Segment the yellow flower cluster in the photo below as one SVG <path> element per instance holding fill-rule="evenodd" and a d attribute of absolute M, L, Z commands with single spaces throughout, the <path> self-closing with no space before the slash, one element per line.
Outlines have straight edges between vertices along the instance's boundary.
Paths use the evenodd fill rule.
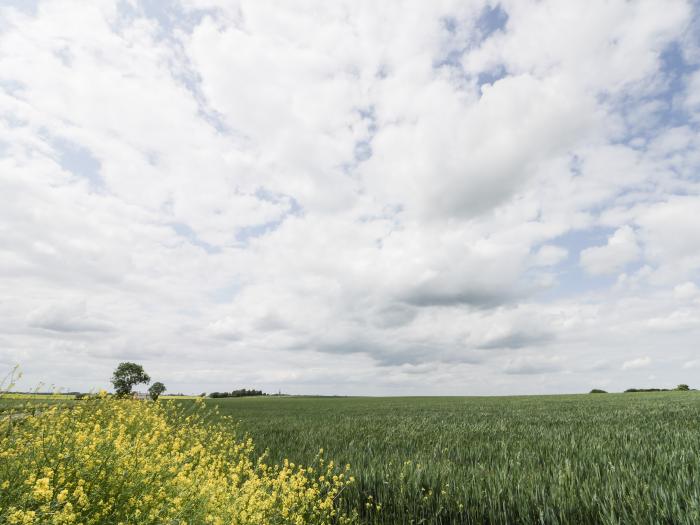
<path fill-rule="evenodd" d="M 43 524 L 192 524 L 235 525 L 352 523 L 356 519 L 339 511 L 337 498 L 351 481 L 346 469 L 340 470 L 319 455 L 317 466 L 304 467 L 285 461 L 283 465 L 267 465 L 264 455 L 257 457 L 251 439 L 239 439 L 234 435 L 235 424 L 223 417 L 214 417 L 201 401 L 187 406 L 170 402 L 148 403 L 102 397 L 71 406 L 52 406 L 36 414 L 0 423 L 0 522 L 12 525 Z"/>

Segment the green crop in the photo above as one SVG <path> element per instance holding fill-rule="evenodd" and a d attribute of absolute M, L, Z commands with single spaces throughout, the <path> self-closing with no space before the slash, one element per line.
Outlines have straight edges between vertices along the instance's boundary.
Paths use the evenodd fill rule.
<path fill-rule="evenodd" d="M 274 461 L 289 457 L 301 462 L 310 462 L 321 448 L 340 464 L 350 463 L 357 482 L 342 494 L 345 507 L 359 510 L 364 524 L 531 523 L 700 524 L 700 394 L 673 392 L 667 393 L 486 398 L 251 398 L 208 401 L 241 422 L 260 448 L 268 448 Z"/>

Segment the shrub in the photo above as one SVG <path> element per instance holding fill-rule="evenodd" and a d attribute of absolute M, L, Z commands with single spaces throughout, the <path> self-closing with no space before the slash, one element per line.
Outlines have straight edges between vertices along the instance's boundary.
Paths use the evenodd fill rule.
<path fill-rule="evenodd" d="M 253 441 L 236 439 L 231 430 L 232 421 L 225 418 L 206 419 L 209 413 L 200 400 L 186 407 L 172 403 L 141 403 L 133 400 L 109 398 L 103 395 L 91 403 L 48 407 L 35 415 L 0 423 L 0 523 L 13 524 L 113 523 L 136 524 L 215 524 L 350 523 L 355 518 L 340 514 L 336 505 L 337 496 L 352 479 L 319 456 L 316 467 L 302 467 L 286 461 L 281 465 L 267 465 L 264 457 L 255 457 Z"/>

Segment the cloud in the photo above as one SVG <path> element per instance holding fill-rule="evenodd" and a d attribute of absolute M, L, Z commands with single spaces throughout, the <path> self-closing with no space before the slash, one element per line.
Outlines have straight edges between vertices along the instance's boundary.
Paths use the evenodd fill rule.
<path fill-rule="evenodd" d="M 682 368 L 685 369 L 692 369 L 697 368 L 700 364 L 700 360 L 692 360 L 690 361 L 684 362 Z"/>
<path fill-rule="evenodd" d="M 698 296 L 699 291 L 698 286 L 694 283 L 689 281 L 678 285 L 674 287 L 674 294 L 677 299 L 682 300 L 692 299 Z"/>
<path fill-rule="evenodd" d="M 666 282 L 676 282 L 684 278 L 695 277 L 700 269 L 700 233 L 693 226 L 693 220 L 700 211 L 700 197 L 695 196 L 675 195 L 669 197 L 663 202 L 656 203 L 645 208 L 639 215 L 637 222 L 641 228 L 641 236 L 644 240 L 646 255 L 649 260 L 658 265 L 660 271 L 657 278 Z"/>
<path fill-rule="evenodd" d="M 55 332 L 109 332 L 116 328 L 107 322 L 95 318 L 87 313 L 85 301 L 73 302 L 73 303 L 50 305 L 42 307 L 30 313 L 28 320 L 29 324 L 32 326 Z"/>
<path fill-rule="evenodd" d="M 689 113 L 697 114 L 700 109 L 700 95 L 697 94 L 700 92 L 700 71 L 697 71 L 688 78 L 688 84 L 686 88 L 686 94 L 684 102 Z"/>
<path fill-rule="evenodd" d="M 623 371 L 624 370 L 637 369 L 642 368 L 646 368 L 650 366 L 652 362 L 651 358 L 647 356 L 644 357 L 636 358 L 631 360 L 625 361 L 622 366 Z"/>
<path fill-rule="evenodd" d="M 542 346 L 550 342 L 553 337 L 551 333 L 524 332 L 512 332 L 502 336 L 490 339 L 480 345 L 479 348 L 484 349 L 517 349 L 532 346 Z"/>
<path fill-rule="evenodd" d="M 640 250 L 637 243 L 634 230 L 628 226 L 624 226 L 616 231 L 608 240 L 606 245 L 597 247 L 587 248 L 581 252 L 580 257 L 581 264 L 587 272 L 596 275 L 613 273 L 621 270 L 628 264 L 635 261 L 639 256 Z"/>
<path fill-rule="evenodd" d="M 419 112 L 413 120 L 394 124 L 398 116 L 378 112 L 380 129 L 372 139 L 373 156 L 361 167 L 370 188 L 402 203 L 408 213 L 424 217 L 474 217 L 492 209 L 517 192 L 537 170 L 543 159 L 563 153 L 585 137 L 596 110 L 583 106 L 571 104 L 573 98 L 566 95 L 567 87 L 559 85 L 555 80 L 543 80 L 524 74 L 503 79 L 483 89 L 481 96 L 470 105 L 461 104 L 460 95 L 448 84 L 437 82 L 409 102 L 410 107 L 394 108 L 402 111 Z M 388 120 L 392 125 L 381 125 Z M 407 178 L 411 184 L 402 183 Z M 411 152 L 407 156 L 399 152 Z"/>
<path fill-rule="evenodd" d="M 697 76 L 696 5 L 685 1 L 653 2 L 595 1 L 577 6 L 547 1 L 396 3 L 312 2 L 305 6 L 246 1 L 188 0 L 164 7 L 151 3 L 109 1 L 93 3 L 38 1 L 32 9 L 0 6 L 0 326 L 4 362 L 23 362 L 27 384 L 43 381 L 79 388 L 103 388 L 118 360 L 138 360 L 173 391 L 202 391 L 247 386 L 301 393 L 447 394 L 588 391 L 601 377 L 595 363 L 669 363 L 655 371 L 659 381 L 674 383 L 677 369 L 694 360 L 699 318 L 700 240 L 695 224 L 700 208 Z M 606 386 L 623 381 L 607 367 Z"/>
<path fill-rule="evenodd" d="M 541 374 L 554 373 L 563 369 L 559 358 L 551 358 L 536 356 L 525 356 L 513 359 L 507 362 L 504 368 L 506 374 L 519 375 L 537 375 Z"/>
<path fill-rule="evenodd" d="M 537 251 L 534 256 L 534 266 L 554 266 L 565 260 L 568 256 L 568 250 L 559 246 L 551 245 L 542 245 Z"/>

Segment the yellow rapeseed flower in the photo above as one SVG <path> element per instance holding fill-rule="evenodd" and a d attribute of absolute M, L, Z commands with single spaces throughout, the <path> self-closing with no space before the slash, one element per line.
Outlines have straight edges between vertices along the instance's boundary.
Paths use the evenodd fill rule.
<path fill-rule="evenodd" d="M 327 523 L 350 524 L 357 518 L 340 512 L 338 496 L 355 478 L 345 476 L 319 454 L 316 467 L 303 467 L 287 460 L 281 465 L 267 465 L 264 456 L 256 456 L 252 439 L 238 440 L 232 435 L 233 421 L 219 417 L 213 421 L 201 400 L 187 407 L 170 402 L 146 403 L 130 400 L 119 400 L 101 393 L 97 398 L 71 407 L 52 407 L 25 418 L 9 432 L 0 435 L 0 522 L 10 525 L 65 524 L 97 525 L 105 522 L 129 524 L 153 523 L 258 525 L 264 523 L 314 524 Z"/>

